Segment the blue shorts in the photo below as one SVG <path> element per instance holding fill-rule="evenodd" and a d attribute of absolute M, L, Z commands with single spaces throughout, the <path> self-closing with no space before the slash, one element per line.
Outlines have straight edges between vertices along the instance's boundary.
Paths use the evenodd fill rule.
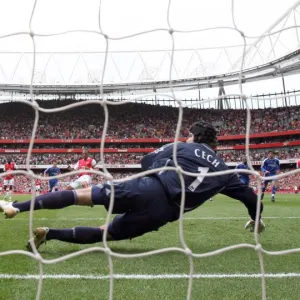
<path fill-rule="evenodd" d="M 58 180 L 54 180 L 56 181 L 49 181 L 49 186 L 50 192 L 53 188 L 58 187 Z"/>
<path fill-rule="evenodd" d="M 120 183 L 114 184 L 114 198 L 113 213 L 118 214 L 109 225 L 108 232 L 114 240 L 131 239 L 152 231 L 156 231 L 162 226 L 179 218 L 179 212 L 180 208 L 174 204 L 170 204 L 167 196 L 163 187 L 157 178 L 153 177 L 143 177 Z M 103 185 L 93 187 L 92 192 L 93 194 L 92 198 L 100 199 L 108 211 L 110 200 L 110 194 L 111 186 L 107 183 Z M 97 205 L 97 200 L 93 202 Z"/>

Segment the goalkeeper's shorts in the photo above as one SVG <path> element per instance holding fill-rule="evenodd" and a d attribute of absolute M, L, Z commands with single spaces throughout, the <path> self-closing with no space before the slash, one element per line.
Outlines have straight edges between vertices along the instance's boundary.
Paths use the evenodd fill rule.
<path fill-rule="evenodd" d="M 109 225 L 108 231 L 112 238 L 115 240 L 129 239 L 140 236 L 148 232 L 157 231 L 161 226 L 178 219 L 180 208 L 174 204 L 170 204 L 165 191 L 158 179 L 154 177 L 143 177 L 120 183 L 114 184 L 114 197 L 113 212 L 118 214 Z M 110 201 L 111 185 L 106 183 L 93 190 L 93 199 L 99 197 L 108 211 Z M 94 201 L 95 205 L 98 201 Z"/>

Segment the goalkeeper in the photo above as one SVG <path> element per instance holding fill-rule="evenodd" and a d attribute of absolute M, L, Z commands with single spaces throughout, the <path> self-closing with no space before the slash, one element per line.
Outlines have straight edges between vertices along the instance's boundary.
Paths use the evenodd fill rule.
<path fill-rule="evenodd" d="M 109 225 L 108 230 L 108 240 L 118 240 L 131 239 L 152 231 L 156 231 L 169 222 L 178 220 L 180 211 L 182 187 L 179 176 L 176 171 L 165 170 L 148 176 L 119 183 L 109 182 L 101 185 L 70 191 L 61 191 L 36 197 L 34 204 L 34 210 L 45 209 L 59 209 L 73 205 L 83 205 L 87 206 L 102 205 L 108 210 L 110 202 L 111 185 L 114 184 L 114 203 L 112 212 L 117 215 Z M 177 160 L 180 167 L 185 171 L 199 173 L 198 177 L 183 175 L 185 186 L 185 212 L 194 210 L 216 194 L 220 193 L 241 201 L 247 208 L 250 219 L 245 228 L 254 229 L 258 199 L 252 189 L 241 182 L 236 174 L 227 174 L 210 177 L 204 176 L 211 173 L 228 170 L 228 168 L 221 158 L 216 155 L 213 149 L 217 146 L 217 132 L 213 126 L 205 122 L 197 122 L 192 127 L 186 143 L 177 143 Z M 96 227 L 78 227 L 67 229 L 54 229 L 46 227 L 41 227 L 34 230 L 34 241 L 37 248 L 47 240 L 58 240 L 71 243 L 90 244 L 102 241 L 103 237 L 104 226 Z M 165 166 L 174 166 L 173 157 L 173 150 L 174 144 L 168 144 L 145 156 L 141 162 L 143 170 L 155 169 Z M 8 218 L 14 218 L 17 214 L 30 210 L 30 200 L 26 202 L 8 203 L 0 200 L 0 208 Z M 265 226 L 261 220 L 259 226 L 259 231 L 263 231 Z"/>

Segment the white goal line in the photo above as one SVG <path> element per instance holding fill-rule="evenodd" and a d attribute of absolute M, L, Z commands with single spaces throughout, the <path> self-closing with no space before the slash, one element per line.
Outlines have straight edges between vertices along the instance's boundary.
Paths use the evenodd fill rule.
<path fill-rule="evenodd" d="M 84 218 L 35 218 L 32 220 L 37 221 L 104 221 L 107 219 L 105 218 L 86 218 L 82 217 Z M 232 217 L 191 217 L 183 218 L 183 220 L 232 220 L 237 219 L 246 220 L 250 218 L 248 217 L 234 216 Z M 288 216 L 284 217 L 280 216 L 267 216 L 262 218 L 263 219 L 300 219 L 300 216 Z M 23 221 L 29 221 L 29 219 L 27 218 L 16 218 L 12 220 L 10 220 L 10 222 Z M 7 221 L 6 219 L 0 219 L 0 221 L 8 222 Z"/>
<path fill-rule="evenodd" d="M 184 274 L 113 274 L 113 278 L 116 279 L 144 280 L 167 279 L 188 279 L 190 275 Z M 110 275 L 91 275 L 69 274 L 44 274 L 42 279 L 65 279 L 70 280 L 74 279 L 97 280 L 105 280 L 110 279 Z M 193 277 L 195 279 L 219 279 L 242 278 L 261 278 L 263 274 L 255 273 L 250 274 L 242 273 L 236 273 L 234 274 L 194 274 Z M 37 274 L 0 274 L 0 279 L 5 279 L 28 280 L 38 280 L 41 276 Z M 268 273 L 264 275 L 267 278 L 287 278 L 300 277 L 300 273 Z"/>

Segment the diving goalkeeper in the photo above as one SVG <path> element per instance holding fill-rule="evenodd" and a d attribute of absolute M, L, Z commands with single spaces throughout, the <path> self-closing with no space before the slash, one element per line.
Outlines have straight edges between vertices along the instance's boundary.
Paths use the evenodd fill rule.
<path fill-rule="evenodd" d="M 115 193 L 112 213 L 118 214 L 108 226 L 108 240 L 118 240 L 131 239 L 152 231 L 157 231 L 161 226 L 179 219 L 181 200 L 181 193 L 185 192 L 185 212 L 194 210 L 216 194 L 220 193 L 241 201 L 246 206 L 250 219 L 245 227 L 254 230 L 258 200 L 256 195 L 251 188 L 241 182 L 236 174 L 227 174 L 210 177 L 204 176 L 211 173 L 228 170 L 228 168 L 221 158 L 217 156 L 213 150 L 217 144 L 217 132 L 213 126 L 205 122 L 197 122 L 192 127 L 186 143 L 177 143 L 177 160 L 180 167 L 187 172 L 199 173 L 198 177 L 184 175 L 185 191 L 182 191 L 179 175 L 174 171 L 167 170 L 147 176 L 119 183 L 109 182 L 103 184 L 82 189 L 61 191 L 38 196 L 34 202 L 34 210 L 45 209 L 60 209 L 73 205 L 91 206 L 102 205 L 108 210 L 110 202 L 111 185 L 113 184 Z M 86 227 L 78 226 L 73 228 L 63 229 L 56 229 L 45 227 L 40 227 L 34 230 L 34 241 L 37 248 L 47 240 L 58 240 L 71 243 L 86 244 L 101 242 L 103 238 L 104 226 L 96 227 Z M 174 166 L 173 157 L 173 150 L 174 144 L 168 144 L 143 157 L 141 163 L 143 171 L 168 166 Z M 7 218 L 14 218 L 17 214 L 30 210 L 30 201 L 10 203 L 4 201 L 0 201 L 0 208 Z M 261 220 L 258 226 L 260 232 L 264 230 L 265 226 Z M 261 213 L 263 207 L 261 202 Z"/>

